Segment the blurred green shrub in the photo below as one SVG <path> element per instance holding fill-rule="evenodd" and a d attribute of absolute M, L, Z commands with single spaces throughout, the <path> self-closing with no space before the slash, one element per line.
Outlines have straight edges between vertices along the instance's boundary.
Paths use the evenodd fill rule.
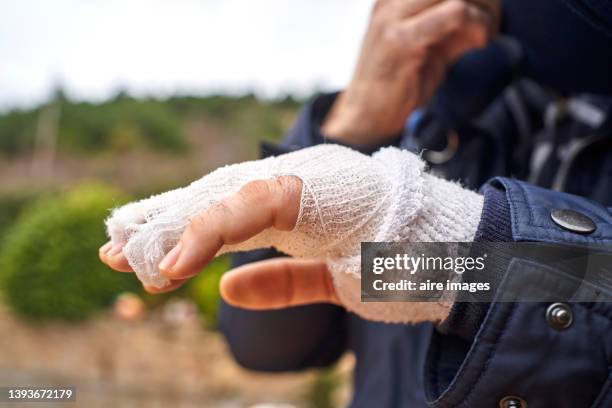
<path fill-rule="evenodd" d="M 177 114 L 197 116 L 204 115 L 216 121 L 243 138 L 245 142 L 265 140 L 277 140 L 284 134 L 302 103 L 290 97 L 275 101 L 266 101 L 258 100 L 252 93 L 237 97 L 214 95 L 203 98 L 183 96 L 174 97 L 167 100 L 167 104 L 173 108 Z"/>
<path fill-rule="evenodd" d="M 37 125 L 38 109 L 28 111 L 22 110 L 16 110 L 0 116 L 0 151 L 9 154 L 13 154 L 20 153 L 31 150 Z"/>
<path fill-rule="evenodd" d="M 137 149 L 150 148 L 155 150 L 175 152 L 184 151 L 188 145 L 182 130 L 179 118 L 161 102 L 150 100 L 138 100 L 127 97 L 121 97 L 114 100 L 99 104 L 66 102 L 62 103 L 58 138 L 60 146 L 65 150 L 90 152 L 102 150 L 108 150 L 123 151 L 127 149 Z"/>
<path fill-rule="evenodd" d="M 16 313 L 32 319 L 57 319 L 76 320 L 85 318 L 97 311 L 111 305 L 116 294 L 128 290 L 137 291 L 140 286 L 132 274 L 113 273 L 97 259 L 98 248 L 105 240 L 103 221 L 109 209 L 127 200 L 116 191 L 100 185 L 82 185 L 62 195 L 53 195 L 40 198 L 25 210 L 7 232 L 0 253 L 0 287 L 3 293 L 3 298 Z"/>
<path fill-rule="evenodd" d="M 24 190 L 13 192 L 7 192 L 0 194 L 0 246 L 1 246 L 3 238 L 6 232 L 19 216 L 22 210 L 37 197 L 39 193 L 35 191 L 22 189 Z"/>
<path fill-rule="evenodd" d="M 167 152 L 183 152 L 190 146 L 185 133 L 186 124 L 190 118 L 203 117 L 215 121 L 228 130 L 229 135 L 236 135 L 245 143 L 255 143 L 263 139 L 276 140 L 281 137 L 293 119 L 301 103 L 290 97 L 276 101 L 260 101 L 252 94 L 236 97 L 213 95 L 204 97 L 176 96 L 164 100 L 151 98 L 135 99 L 122 92 L 114 98 L 101 103 L 75 102 L 68 100 L 60 89 L 52 101 L 59 105 L 59 120 L 57 132 L 59 149 L 71 153 L 97 153 L 105 151 L 117 151 L 149 149 Z M 25 154 L 32 151 L 40 118 L 46 105 L 42 105 L 33 109 L 15 110 L 0 114 L 0 152 L 10 155 Z"/>
<path fill-rule="evenodd" d="M 205 268 L 197 277 L 193 278 L 186 288 L 186 295 L 196 303 L 206 325 L 211 328 L 217 328 L 220 301 L 219 284 L 221 277 L 230 267 L 230 262 L 228 256 L 223 256 L 216 259 Z"/>
<path fill-rule="evenodd" d="M 126 96 L 98 104 L 86 103 L 77 103 L 62 99 L 56 101 L 59 105 L 59 121 L 57 131 L 57 143 L 61 149 L 70 152 L 80 152 L 91 153 L 107 150 L 123 151 L 127 149 L 150 149 L 169 152 L 182 152 L 189 146 L 184 134 L 181 121 L 172 108 L 163 102 L 152 100 L 137 100 Z M 0 152 L 13 155 L 26 153 L 32 150 L 40 116 L 44 109 L 40 107 L 30 110 L 15 110 L 0 115 Z"/>
<path fill-rule="evenodd" d="M 310 408 L 332 408 L 338 406 L 335 402 L 335 395 L 341 384 L 341 379 L 334 366 L 326 369 L 320 370 L 312 381 L 307 389 L 305 397 L 306 406 Z"/>

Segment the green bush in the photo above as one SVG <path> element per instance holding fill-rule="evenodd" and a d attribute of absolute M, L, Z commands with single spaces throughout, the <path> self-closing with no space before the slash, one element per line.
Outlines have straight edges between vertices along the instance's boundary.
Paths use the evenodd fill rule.
<path fill-rule="evenodd" d="M 0 151 L 9 154 L 23 153 L 31 150 L 33 143 L 37 123 L 38 109 L 34 109 L 29 111 L 21 110 L 16 110 L 0 115 Z"/>
<path fill-rule="evenodd" d="M 126 200 L 118 192 L 99 185 L 83 185 L 64 194 L 40 198 L 25 210 L 7 232 L 0 253 L 0 287 L 3 293 L 3 298 L 16 313 L 34 319 L 58 319 L 75 320 L 82 319 L 111 304 L 116 294 L 128 290 L 138 290 L 140 285 L 132 275 L 112 272 L 98 260 L 97 249 L 105 240 L 103 221 L 108 213 L 108 209 Z"/>
<path fill-rule="evenodd" d="M 190 298 L 197 304 L 200 312 L 204 319 L 206 325 L 212 328 L 216 327 L 218 322 L 218 316 L 220 300 L 219 286 L 219 282 L 223 273 L 227 271 L 230 266 L 228 257 L 224 256 L 216 259 L 211 263 L 196 277 L 189 283 L 186 289 L 187 295 Z"/>
<path fill-rule="evenodd" d="M 332 408 L 338 406 L 335 402 L 335 396 L 341 384 L 341 379 L 334 366 L 330 368 L 319 371 L 316 376 L 309 385 L 306 392 L 305 397 L 306 406 L 314 408 Z"/>
<path fill-rule="evenodd" d="M 246 143 L 256 143 L 261 140 L 277 140 L 287 130 L 301 103 L 290 97 L 277 101 L 261 101 L 251 94 L 238 97 L 214 95 L 204 97 L 186 96 L 177 96 L 166 99 L 134 98 L 122 93 L 111 99 L 98 103 L 76 102 L 68 100 L 60 90 L 52 101 L 58 104 L 59 118 L 57 125 L 57 143 L 61 151 L 70 154 L 94 154 L 102 152 L 150 149 L 159 152 L 184 153 L 189 150 L 190 144 L 186 131 L 191 118 L 204 118 L 215 122 L 228 131 L 228 135 L 239 137 Z M 27 155 L 34 148 L 37 129 L 41 118 L 45 111 L 45 104 L 32 109 L 16 110 L 0 113 L 0 152 L 9 155 Z"/>
<path fill-rule="evenodd" d="M 119 151 L 148 148 L 160 151 L 179 152 L 183 151 L 187 148 L 188 144 L 183 133 L 179 119 L 163 103 L 147 100 L 136 100 L 125 97 L 99 104 L 81 103 L 63 103 L 62 107 L 58 138 L 59 144 L 64 150 L 72 151 L 93 152 L 108 149 Z"/>
<path fill-rule="evenodd" d="M 35 199 L 38 193 L 34 191 L 30 191 L 22 190 L 24 191 L 5 193 L 0 194 L 0 247 L 5 233 L 18 217 L 22 210 Z"/>

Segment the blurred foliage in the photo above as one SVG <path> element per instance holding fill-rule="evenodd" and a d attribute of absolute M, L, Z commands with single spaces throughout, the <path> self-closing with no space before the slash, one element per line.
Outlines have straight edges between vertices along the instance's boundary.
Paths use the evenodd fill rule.
<path fill-rule="evenodd" d="M 127 149 L 148 148 L 163 151 L 178 152 L 186 149 L 187 143 L 185 139 L 177 117 L 160 102 L 149 100 L 138 100 L 122 97 L 115 100 L 96 105 L 88 103 L 73 103 L 65 102 L 61 104 L 58 141 L 61 148 L 78 151 L 99 151 L 107 149 L 114 151 L 123 151 Z"/>
<path fill-rule="evenodd" d="M 219 291 L 219 284 L 221 277 L 230 267 L 229 257 L 225 256 L 216 259 L 205 268 L 198 276 L 191 280 L 186 288 L 187 296 L 193 300 L 198 306 L 199 311 L 203 318 L 206 325 L 211 328 L 216 328 L 218 323 L 218 316 L 221 297 Z"/>
<path fill-rule="evenodd" d="M 0 286 L 3 298 L 18 312 L 27 317 L 44 319 L 49 318 L 78 319 L 86 317 L 93 311 L 110 305 L 115 295 L 123 290 L 140 289 L 135 278 L 124 279 L 127 275 L 114 273 L 100 263 L 97 257 L 97 249 L 104 240 L 103 229 L 103 220 L 108 213 L 108 209 L 126 201 L 124 196 L 116 191 L 100 185 L 85 185 L 74 188 L 65 195 L 48 193 L 41 196 L 35 191 L 21 191 L 0 195 L 0 273 Z M 216 329 L 220 302 L 219 283 L 221 276 L 230 268 L 229 257 L 225 256 L 216 259 L 186 285 L 175 292 L 158 295 L 143 294 L 150 307 L 162 306 L 170 297 L 185 297 L 195 302 L 207 327 Z M 97 291 L 93 295 L 83 289 Z M 1 244 L 6 237 L 6 248 Z M 84 306 L 84 300 L 91 302 Z"/>
<path fill-rule="evenodd" d="M 158 294 L 153 294 L 145 293 L 142 295 L 148 307 L 152 309 L 158 308 L 162 306 L 172 299 L 181 298 L 189 299 L 195 303 L 206 327 L 212 329 L 217 329 L 220 302 L 221 298 L 219 290 L 219 283 L 222 275 L 230 269 L 230 261 L 229 256 L 222 256 L 215 259 L 208 265 L 196 276 L 192 278 L 183 286 L 174 291 Z"/>
<path fill-rule="evenodd" d="M 313 380 L 306 392 L 305 399 L 307 406 L 313 408 L 333 408 L 337 406 L 335 399 L 335 395 L 342 382 L 341 378 L 334 367 L 322 370 L 321 370 Z"/>
<path fill-rule="evenodd" d="M 187 96 L 170 98 L 166 102 L 179 114 L 189 116 L 204 115 L 226 126 L 231 130 L 258 140 L 278 140 L 286 130 L 286 123 L 283 123 L 283 115 L 288 114 L 295 114 L 301 105 L 301 101 L 297 100 L 290 96 L 276 101 L 259 101 L 252 93 L 239 97 L 216 96 L 202 97 L 195 97 Z"/>
<path fill-rule="evenodd" d="M 0 151 L 10 154 L 21 153 L 28 151 L 32 149 L 36 128 L 38 114 L 39 110 L 24 111 L 18 110 L 5 114 L 0 117 Z"/>
<path fill-rule="evenodd" d="M 24 190 L 7 193 L 0 194 L 0 246 L 6 232 L 19 216 L 23 209 L 36 198 L 38 197 L 39 192 L 30 190 Z"/>
<path fill-rule="evenodd" d="M 53 103 L 59 105 L 59 119 L 57 125 L 57 144 L 61 150 L 70 153 L 97 153 L 107 151 L 112 152 L 143 149 L 174 153 L 185 151 L 189 146 L 184 127 L 187 117 L 206 117 L 220 123 L 229 130 L 254 140 L 277 139 L 285 132 L 284 114 L 296 112 L 301 103 L 290 97 L 278 101 L 268 102 L 260 101 L 251 94 L 239 97 L 217 96 L 198 97 L 177 96 L 166 99 L 135 99 L 122 92 L 110 100 L 101 103 L 71 102 L 59 90 L 55 97 L 46 105 L 27 110 L 15 110 L 0 114 L 0 152 L 10 155 L 22 155 L 32 151 L 40 121 L 46 107 Z"/>
<path fill-rule="evenodd" d="M 166 163 L 177 162 L 171 179 L 160 173 L 155 175 L 143 174 L 141 182 L 125 183 L 124 174 L 115 170 L 131 160 L 154 160 L 157 154 L 193 152 L 201 151 L 209 143 L 225 144 L 214 148 L 221 152 L 226 148 L 229 159 L 237 149 L 243 155 L 254 150 L 260 140 L 279 140 L 294 118 L 302 102 L 289 97 L 281 100 L 263 101 L 250 94 L 239 96 L 174 96 L 164 99 L 131 97 L 123 91 L 108 101 L 93 103 L 72 101 L 59 89 L 48 103 L 38 107 L 0 113 L 0 159 L 6 157 L 15 158 L 13 170 L 21 171 L 32 160 L 35 147 L 55 149 L 44 136 L 56 129 L 58 155 L 54 159 L 59 171 L 47 181 L 24 178 L 25 183 L 11 185 L 12 192 L 0 192 L 0 287 L 0 296 L 22 315 L 37 318 L 80 319 L 111 303 L 115 294 L 125 290 L 140 289 L 134 276 L 112 273 L 97 260 L 97 248 L 104 241 L 103 222 L 108 209 L 123 201 L 118 192 L 102 186 L 82 186 L 64 195 L 56 186 L 71 185 L 81 177 L 74 175 L 74 162 L 89 169 L 87 176 L 102 177 L 117 185 L 122 185 L 135 196 L 142 197 L 175 187 L 182 174 L 191 179 L 194 166 L 181 166 L 184 156 L 168 157 Z M 215 261 L 186 285 L 174 293 L 154 296 L 145 295 L 148 306 L 160 306 L 171 296 L 188 297 L 196 303 L 208 327 L 216 327 L 220 295 L 218 285 L 221 276 L 229 267 L 229 258 L 223 257 Z M 153 151 L 153 155 L 118 155 L 126 151 L 139 152 L 144 150 Z M 214 132 L 208 139 L 207 130 Z"/>
<path fill-rule="evenodd" d="M 29 318 L 38 320 L 51 319 L 80 320 L 95 312 L 111 305 L 116 295 L 126 290 L 139 291 L 140 285 L 131 274 L 113 273 L 96 258 L 98 248 L 105 240 L 103 219 L 108 215 L 108 209 L 126 201 L 126 197 L 114 190 L 101 185 L 91 184 L 77 187 L 62 195 L 54 194 L 41 197 L 23 211 L 19 218 L 7 231 L 0 253 L 0 287 L 3 293 L 3 298 L 16 313 Z"/>

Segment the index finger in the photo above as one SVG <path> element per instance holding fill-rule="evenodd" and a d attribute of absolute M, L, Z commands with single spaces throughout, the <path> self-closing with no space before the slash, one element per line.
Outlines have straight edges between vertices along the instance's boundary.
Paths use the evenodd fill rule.
<path fill-rule="evenodd" d="M 300 205 L 302 182 L 297 176 L 283 176 L 274 179 L 253 181 L 247 184 L 237 193 L 205 212 L 192 219 L 177 245 L 167 255 L 159 266 L 162 273 L 170 279 L 183 279 L 196 275 L 206 264 L 212 260 L 223 246 L 241 243 L 270 227 L 286 231 L 291 230 L 297 221 Z"/>

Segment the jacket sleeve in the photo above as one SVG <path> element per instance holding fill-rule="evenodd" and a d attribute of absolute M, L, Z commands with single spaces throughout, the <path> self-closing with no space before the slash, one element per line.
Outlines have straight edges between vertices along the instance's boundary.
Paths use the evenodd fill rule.
<path fill-rule="evenodd" d="M 425 367 L 426 393 L 431 407 L 465 407 L 498 406 L 504 398 L 522 400 L 530 407 L 612 407 L 612 302 L 562 303 L 573 319 L 571 325 L 562 329 L 552 324 L 546 313 L 552 302 L 500 303 L 456 304 L 449 318 L 432 336 Z M 536 187 L 527 183 L 507 178 L 495 178 L 482 188 L 486 200 L 476 240 L 484 241 L 532 241 L 559 244 L 612 244 L 612 210 L 585 198 Z M 551 218 L 551 212 L 558 209 L 571 209 L 591 219 L 595 223 L 596 229 L 588 234 L 572 232 L 557 225 Z"/>

